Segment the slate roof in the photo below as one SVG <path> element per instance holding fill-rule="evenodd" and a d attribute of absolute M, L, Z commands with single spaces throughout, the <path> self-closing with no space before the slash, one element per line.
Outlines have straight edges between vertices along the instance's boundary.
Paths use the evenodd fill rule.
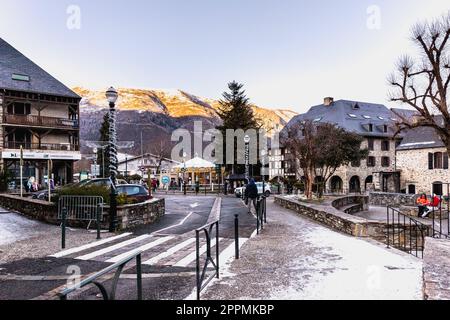
<path fill-rule="evenodd" d="M 33 62 L 1 38 L 0 39 L 0 89 L 5 89 L 44 94 L 72 98 L 80 98 L 77 94 L 63 84 Z M 21 81 L 12 79 L 13 74 L 30 77 L 30 81 Z"/>
<path fill-rule="evenodd" d="M 354 132 L 364 136 L 383 137 L 392 137 L 395 131 L 394 125 L 398 117 L 388 108 L 384 105 L 378 104 L 344 100 L 340 100 L 333 102 L 329 107 L 323 104 L 312 107 L 307 113 L 294 117 L 287 126 L 287 128 L 301 121 L 313 121 L 317 123 L 332 123 L 350 132 Z M 373 124 L 373 132 L 369 132 L 368 125 Z M 389 129 L 387 133 L 384 132 L 384 125 L 388 125 Z"/>
<path fill-rule="evenodd" d="M 420 149 L 441 148 L 445 146 L 441 139 L 434 128 L 428 127 L 418 127 L 407 131 L 401 144 L 396 150 L 416 150 Z M 437 122 L 441 121 L 441 124 L 443 124 L 443 119 L 441 116 L 437 116 Z"/>

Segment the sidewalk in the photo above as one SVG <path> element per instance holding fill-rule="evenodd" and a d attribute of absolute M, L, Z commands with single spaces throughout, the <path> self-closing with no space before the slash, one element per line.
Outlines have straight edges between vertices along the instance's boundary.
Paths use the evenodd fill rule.
<path fill-rule="evenodd" d="M 268 224 L 261 235 L 248 241 L 241 250 L 241 260 L 234 261 L 222 271 L 221 279 L 211 285 L 202 296 L 203 300 L 276 299 L 300 300 L 321 299 L 339 300 L 344 299 L 395 299 L 418 300 L 422 299 L 422 262 L 414 257 L 395 251 L 387 250 L 383 245 L 354 238 L 334 232 L 311 221 L 296 215 L 292 212 L 275 205 L 272 198 L 268 203 Z"/>

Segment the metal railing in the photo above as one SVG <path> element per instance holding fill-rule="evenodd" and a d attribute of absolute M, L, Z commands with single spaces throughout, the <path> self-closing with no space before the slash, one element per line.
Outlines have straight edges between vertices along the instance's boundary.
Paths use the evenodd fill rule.
<path fill-rule="evenodd" d="M 42 144 L 36 143 L 13 142 L 5 142 L 3 148 L 8 149 L 19 150 L 21 146 L 22 147 L 26 150 L 38 150 L 61 151 L 79 151 L 80 149 L 81 148 L 77 145 L 65 144 L 56 144 L 40 143 Z"/>
<path fill-rule="evenodd" d="M 94 196 L 60 196 L 58 203 L 58 219 L 61 220 L 62 236 L 62 249 L 65 249 L 66 245 L 66 226 L 68 220 L 79 221 L 88 221 L 89 223 L 87 229 L 88 229 L 93 221 L 96 221 L 97 233 L 97 240 L 101 240 L 101 224 L 103 217 L 103 212 L 104 200 L 102 197 Z"/>
<path fill-rule="evenodd" d="M 9 124 L 20 125 L 34 126 L 41 127 L 58 128 L 65 129 L 79 129 L 79 121 L 75 120 L 60 118 L 56 118 L 43 116 L 29 115 L 19 115 L 5 114 L 3 117 L 3 123 Z"/>
<path fill-rule="evenodd" d="M 201 293 L 211 281 L 215 278 L 219 279 L 219 221 L 216 221 L 196 230 L 196 278 L 197 300 L 200 300 Z M 203 232 L 206 238 L 206 258 L 203 267 L 201 267 L 200 236 Z M 216 238 L 215 250 L 216 260 L 214 261 L 212 254 L 212 247 L 213 233 L 215 230 L 215 240 Z M 206 277 L 208 270 L 208 265 L 212 265 L 215 271 L 214 273 L 207 278 Z"/>
<path fill-rule="evenodd" d="M 392 247 L 401 250 L 417 257 L 423 258 L 425 237 L 429 236 L 429 227 L 421 222 L 406 215 L 400 212 L 398 209 L 388 206 L 387 209 L 387 246 L 388 248 Z"/>
<path fill-rule="evenodd" d="M 142 251 L 138 251 L 128 257 L 83 280 L 79 283 L 60 292 L 57 296 L 62 300 L 67 300 L 68 295 L 74 293 L 82 288 L 92 284 L 96 286 L 100 291 L 104 300 L 115 300 L 118 282 L 125 266 L 130 262 L 136 258 L 137 282 L 137 300 L 142 300 L 142 280 L 141 257 Z M 99 278 L 100 278 L 114 270 L 116 270 L 113 280 L 111 290 L 110 288 L 109 294 L 103 283 L 98 282 Z"/>

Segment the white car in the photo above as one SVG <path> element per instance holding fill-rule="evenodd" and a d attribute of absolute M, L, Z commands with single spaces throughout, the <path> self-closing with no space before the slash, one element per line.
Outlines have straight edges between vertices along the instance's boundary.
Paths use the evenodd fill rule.
<path fill-rule="evenodd" d="M 256 184 L 258 189 L 258 193 L 259 195 L 263 195 L 263 194 L 267 197 L 269 197 L 271 194 L 272 193 L 271 186 L 269 183 L 265 183 L 264 188 L 265 189 L 263 193 L 263 183 L 261 182 L 257 182 Z M 245 191 L 246 187 L 235 188 L 235 194 L 237 198 L 243 198 L 245 194 Z"/>

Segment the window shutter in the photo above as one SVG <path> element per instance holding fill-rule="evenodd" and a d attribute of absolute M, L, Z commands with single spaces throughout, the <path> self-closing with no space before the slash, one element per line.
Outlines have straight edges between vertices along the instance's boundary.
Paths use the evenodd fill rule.
<path fill-rule="evenodd" d="M 433 153 L 429 153 L 429 158 L 428 162 L 429 170 L 433 170 L 434 168 L 433 163 L 434 165 L 434 157 Z"/>
<path fill-rule="evenodd" d="M 449 168 L 449 157 L 447 152 L 444 152 L 443 157 L 443 168 L 446 170 L 450 169 Z"/>

